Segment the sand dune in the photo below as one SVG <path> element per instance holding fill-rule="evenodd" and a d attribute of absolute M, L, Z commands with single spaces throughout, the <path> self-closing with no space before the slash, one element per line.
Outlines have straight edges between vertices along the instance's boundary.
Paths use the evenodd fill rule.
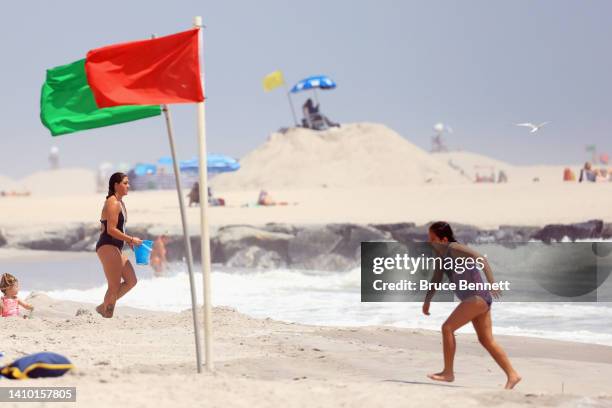
<path fill-rule="evenodd" d="M 466 180 L 446 164 L 442 164 L 426 152 L 384 125 L 368 123 L 346 124 L 341 129 L 333 128 L 327 131 L 319 132 L 298 128 L 290 129 L 284 133 L 273 133 L 267 142 L 241 159 L 241 169 L 235 173 L 223 174 L 216 177 L 211 181 L 213 187 L 224 190 L 338 187 L 339 188 L 354 187 L 416 185 L 427 183 L 460 183 Z"/>
<path fill-rule="evenodd" d="M 18 184 L 36 196 L 52 196 L 69 195 L 88 194 L 96 192 L 95 175 L 94 171 L 87 169 L 59 169 L 55 170 L 40 171 L 32 174 L 18 181 Z"/>
<path fill-rule="evenodd" d="M 462 151 L 455 151 L 432 154 L 433 157 L 448 165 L 456 170 L 460 173 L 464 174 L 472 181 L 476 180 L 476 175 L 487 176 L 494 172 L 496 181 L 500 171 L 504 171 L 508 178 L 508 182 L 513 183 L 532 183 L 535 178 L 544 183 L 563 183 L 563 172 L 566 167 L 570 167 L 578 177 L 581 165 L 577 164 L 569 165 L 514 165 L 483 155 L 475 153 Z"/>

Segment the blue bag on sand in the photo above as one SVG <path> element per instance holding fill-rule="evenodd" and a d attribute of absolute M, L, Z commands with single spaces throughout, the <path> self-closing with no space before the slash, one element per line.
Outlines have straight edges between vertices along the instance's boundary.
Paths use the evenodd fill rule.
<path fill-rule="evenodd" d="M 16 360 L 12 363 L 0 369 L 0 374 L 5 377 L 11 379 L 21 379 L 45 377 L 58 377 L 63 375 L 68 371 L 74 368 L 74 365 L 64 356 L 51 352 L 41 352 L 22 357 Z"/>

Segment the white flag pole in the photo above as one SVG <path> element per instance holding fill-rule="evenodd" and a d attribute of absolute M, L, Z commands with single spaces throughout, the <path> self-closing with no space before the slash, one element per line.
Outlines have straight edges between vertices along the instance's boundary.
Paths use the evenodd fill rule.
<path fill-rule="evenodd" d="M 178 195 L 184 238 L 184 243 L 186 251 L 191 295 L 193 321 L 195 338 L 196 358 L 197 372 L 201 374 L 202 370 L 201 341 L 200 339 L 201 333 L 199 321 L 197 315 L 198 310 L 195 285 L 195 280 L 193 268 L 193 260 L 191 244 L 189 235 L 182 189 L 180 177 L 180 169 L 176 154 L 175 144 L 173 134 L 171 115 L 167 105 L 163 105 L 162 109 L 165 115 L 166 123 L 174 170 L 176 187 Z"/>
<path fill-rule="evenodd" d="M 183 230 L 184 242 L 187 258 L 187 264 L 189 276 L 193 318 L 196 356 L 196 365 L 198 374 L 202 372 L 202 360 L 201 351 L 200 328 L 199 321 L 197 317 L 197 301 L 195 285 L 195 280 L 193 268 L 193 258 L 184 202 L 180 176 L 180 168 L 176 153 L 175 143 L 173 133 L 172 119 L 168 105 L 165 104 L 160 107 L 164 113 L 165 119 L 175 178 L 175 183 L 177 191 Z M 152 39 L 157 38 L 153 34 Z"/>
<path fill-rule="evenodd" d="M 210 241 L 208 221 L 208 193 L 207 170 L 207 158 L 205 124 L 205 106 L 204 102 L 198 102 L 197 107 L 199 150 L 199 184 L 201 227 L 201 258 L 203 281 L 203 296 L 205 359 L 205 363 L 207 371 L 212 372 L 214 369 L 211 347 L 212 343 L 212 324 L 211 301 L 210 278 L 211 261 L 210 250 Z M 200 15 L 194 18 L 194 26 L 199 28 L 199 54 L 201 69 L 202 86 L 205 91 L 205 84 L 203 50 L 202 19 Z"/>

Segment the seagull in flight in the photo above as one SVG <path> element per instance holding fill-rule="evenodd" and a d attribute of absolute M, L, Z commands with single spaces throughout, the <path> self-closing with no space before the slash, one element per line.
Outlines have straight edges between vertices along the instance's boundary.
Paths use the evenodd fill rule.
<path fill-rule="evenodd" d="M 522 123 L 516 124 L 516 126 L 527 127 L 528 127 L 531 129 L 530 133 L 534 133 L 550 122 L 544 122 L 538 125 L 533 125 L 535 124 L 529 122 L 527 123 Z"/>

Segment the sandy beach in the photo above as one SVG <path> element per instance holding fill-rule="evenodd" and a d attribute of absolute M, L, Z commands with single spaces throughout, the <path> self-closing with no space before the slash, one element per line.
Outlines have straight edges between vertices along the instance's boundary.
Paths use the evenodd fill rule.
<path fill-rule="evenodd" d="M 467 224 L 482 228 L 496 228 L 500 225 L 518 225 L 541 226 L 552 223 L 569 223 L 597 219 L 611 222 L 612 187 L 606 185 L 567 183 L 560 182 L 547 184 L 485 184 L 439 185 L 368 188 L 279 190 L 270 192 L 280 201 L 286 201 L 292 205 L 269 207 L 241 207 L 246 204 L 255 205 L 258 191 L 230 191 L 216 190 L 215 195 L 226 199 L 227 207 L 212 207 L 209 212 L 211 225 L 217 226 L 236 224 L 262 225 L 269 222 L 304 224 L 319 224 L 336 222 L 373 223 L 412 222 L 422 224 L 438 219 Z M 100 194 L 57 197 L 13 197 L 0 199 L 0 225 L 7 230 L 35 228 L 42 226 L 59 226 L 71 223 L 97 223 L 104 197 Z M 129 217 L 128 225 L 153 223 L 162 228 L 174 230 L 181 226 L 176 191 L 137 191 L 129 194 L 125 201 L 128 207 Z M 187 210 L 189 224 L 194 232 L 199 228 L 199 208 L 192 207 Z"/>
<path fill-rule="evenodd" d="M 537 406 L 580 406 L 599 407 L 612 406 L 608 379 L 612 373 L 612 347 L 519 337 L 497 336 L 498 341 L 504 346 L 524 378 L 515 391 L 503 391 L 504 376 L 472 335 L 458 335 L 457 378 L 453 384 L 434 383 L 426 378 L 426 374 L 439 369 L 441 364 L 440 334 L 431 331 L 385 327 L 318 327 L 251 318 L 226 307 L 216 307 L 213 312 L 214 342 L 216 373 L 196 375 L 191 313 L 150 312 L 120 307 L 111 321 L 96 315 L 91 304 L 55 301 L 41 294 L 33 294 L 29 300 L 36 308 L 32 319 L 7 319 L 3 321 L 3 333 L 14 333 L 3 340 L 4 363 L 32 351 L 46 350 L 66 354 L 78 368 L 72 374 L 56 379 L 30 380 L 14 383 L 3 382 L 3 386 L 77 386 L 77 406 L 96 407 L 125 406 L 127 402 L 133 407 L 160 406 L 188 407 L 199 403 L 205 406 L 288 406 L 293 407 L 332 406 L 402 406 L 473 407 L 491 404 L 507 407 L 530 405 Z M 8 403 L 3 406 L 22 406 Z"/>

